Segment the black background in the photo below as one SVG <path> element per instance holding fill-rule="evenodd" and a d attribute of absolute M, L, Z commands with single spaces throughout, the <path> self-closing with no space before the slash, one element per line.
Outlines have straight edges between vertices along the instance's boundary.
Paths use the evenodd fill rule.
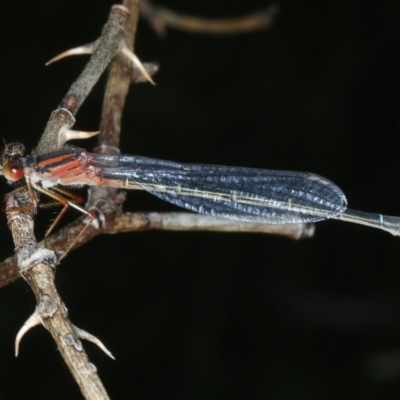
<path fill-rule="evenodd" d="M 115 355 L 116 361 L 110 360 L 91 344 L 84 344 L 112 399 L 398 399 L 400 394 L 400 239 L 381 231 L 337 221 L 319 222 L 314 239 L 296 241 L 264 235 L 240 234 L 150 232 L 101 237 L 69 255 L 57 269 L 57 285 L 74 323 L 100 338 Z M 166 40 L 160 40 L 142 20 L 138 30 L 136 52 L 143 61 L 158 60 L 161 65 L 156 88 L 148 84 L 133 87 L 126 107 L 121 148 L 123 152 L 180 161 L 316 172 L 336 182 L 346 194 L 351 208 L 393 215 L 399 214 L 399 182 L 400 3 L 396 1 L 282 1 L 274 29 L 250 34 L 219 37 L 169 30 Z M 0 15 L 1 91 L 0 131 L 5 141 L 23 140 L 28 150 L 35 146 L 48 118 L 86 63 L 87 57 L 72 57 L 45 69 L 44 62 L 63 50 L 95 40 L 105 21 L 112 2 L 95 0 L 59 2 L 3 2 Z M 20 280 L 0 290 L 0 399 L 73 399 L 81 396 L 48 334 L 39 326 L 24 337 L 17 360 L 13 355 L 14 336 L 34 309 L 34 300 L 27 285 Z M 268 5 L 262 0 L 213 0 L 193 1 L 165 0 L 159 3 L 181 12 L 211 17 L 239 16 Z M 97 130 L 104 85 L 103 77 L 79 113 L 76 128 Z M 126 210 L 176 210 L 171 206 L 145 193 L 129 193 Z M 2 214 L 0 251 L 2 260 L 14 253 L 11 237 Z M 38 236 L 42 236 L 54 212 L 42 212 L 38 218 Z M 94 141 L 79 145 L 93 148 Z M 3 194 L 9 189 L 4 181 Z"/>

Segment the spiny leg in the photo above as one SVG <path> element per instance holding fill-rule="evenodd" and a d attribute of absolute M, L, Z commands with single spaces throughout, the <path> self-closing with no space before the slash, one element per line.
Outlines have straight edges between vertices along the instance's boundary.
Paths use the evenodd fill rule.
<path fill-rule="evenodd" d="M 57 194 L 58 191 L 60 193 L 65 196 L 59 196 L 63 198 L 67 197 L 76 204 L 83 203 L 84 199 L 78 195 L 63 188 L 58 186 L 55 186 L 50 189 L 47 189 L 51 192 Z M 57 198 L 56 202 L 47 203 L 43 204 L 40 204 L 40 208 L 47 208 L 55 206 L 60 206 L 60 204 L 65 204 L 60 202 Z M 57 222 L 62 217 L 60 216 L 61 217 L 57 217 Z M 63 209 L 60 213 L 64 214 L 64 213 Z M 68 199 L 64 199 L 67 200 L 68 202 Z"/>
<path fill-rule="evenodd" d="M 72 201 L 77 204 L 85 202 L 84 201 L 84 199 L 78 195 L 62 187 L 58 186 L 53 186 L 51 189 L 52 192 L 56 192 L 60 193 L 71 200 Z"/>
<path fill-rule="evenodd" d="M 60 220 L 67 210 L 69 206 L 74 208 L 84 214 L 88 217 L 88 221 L 84 227 L 68 247 L 63 254 L 60 259 L 64 258 L 69 252 L 95 218 L 96 215 L 75 203 L 78 202 L 83 202 L 82 198 L 66 190 L 59 187 L 55 187 L 50 189 L 44 188 L 38 184 L 34 184 L 34 188 L 40 192 L 45 194 L 50 197 L 63 206 L 62 209 L 53 222 L 50 227 L 45 234 L 45 239 L 48 237 L 54 228 Z M 57 192 L 59 192 L 70 198 L 75 200 L 76 202 L 68 199 Z"/>

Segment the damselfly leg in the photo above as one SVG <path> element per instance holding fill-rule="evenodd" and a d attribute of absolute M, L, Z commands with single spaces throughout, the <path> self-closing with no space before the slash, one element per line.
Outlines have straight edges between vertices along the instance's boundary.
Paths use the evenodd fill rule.
<path fill-rule="evenodd" d="M 48 203 L 40 206 L 44 207 L 48 207 L 60 205 L 62 208 L 45 234 L 45 240 L 51 233 L 70 206 L 71 207 L 79 211 L 87 217 L 87 220 L 84 227 L 65 251 L 61 258 L 65 257 L 74 246 L 79 239 L 95 218 L 95 215 L 91 212 L 78 204 L 79 203 L 83 203 L 84 199 L 72 192 L 58 186 L 54 186 L 50 188 L 45 188 L 38 184 L 32 184 L 33 188 L 39 192 L 42 193 L 56 201 L 53 203 Z"/>

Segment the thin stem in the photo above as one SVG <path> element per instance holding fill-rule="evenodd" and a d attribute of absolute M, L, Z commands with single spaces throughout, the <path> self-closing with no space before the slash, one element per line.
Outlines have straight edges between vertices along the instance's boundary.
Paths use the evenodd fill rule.
<path fill-rule="evenodd" d="M 216 35 L 237 34 L 270 28 L 276 15 L 279 11 L 279 7 L 275 4 L 270 5 L 266 9 L 260 10 L 246 16 L 228 19 L 219 19 L 201 18 L 190 15 L 184 15 L 156 5 L 149 0 L 142 0 L 140 4 L 140 9 L 142 16 L 146 18 L 152 26 L 155 31 L 161 36 L 165 35 L 166 31 L 166 27 L 172 27 L 178 29 L 199 33 Z"/>

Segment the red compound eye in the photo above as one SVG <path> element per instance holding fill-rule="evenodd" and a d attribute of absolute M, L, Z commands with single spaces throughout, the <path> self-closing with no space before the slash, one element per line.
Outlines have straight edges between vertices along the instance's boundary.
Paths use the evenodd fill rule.
<path fill-rule="evenodd" d="M 3 174 L 6 179 L 13 182 L 20 180 L 23 176 L 23 167 L 17 163 L 11 161 L 6 163 L 3 167 Z"/>

